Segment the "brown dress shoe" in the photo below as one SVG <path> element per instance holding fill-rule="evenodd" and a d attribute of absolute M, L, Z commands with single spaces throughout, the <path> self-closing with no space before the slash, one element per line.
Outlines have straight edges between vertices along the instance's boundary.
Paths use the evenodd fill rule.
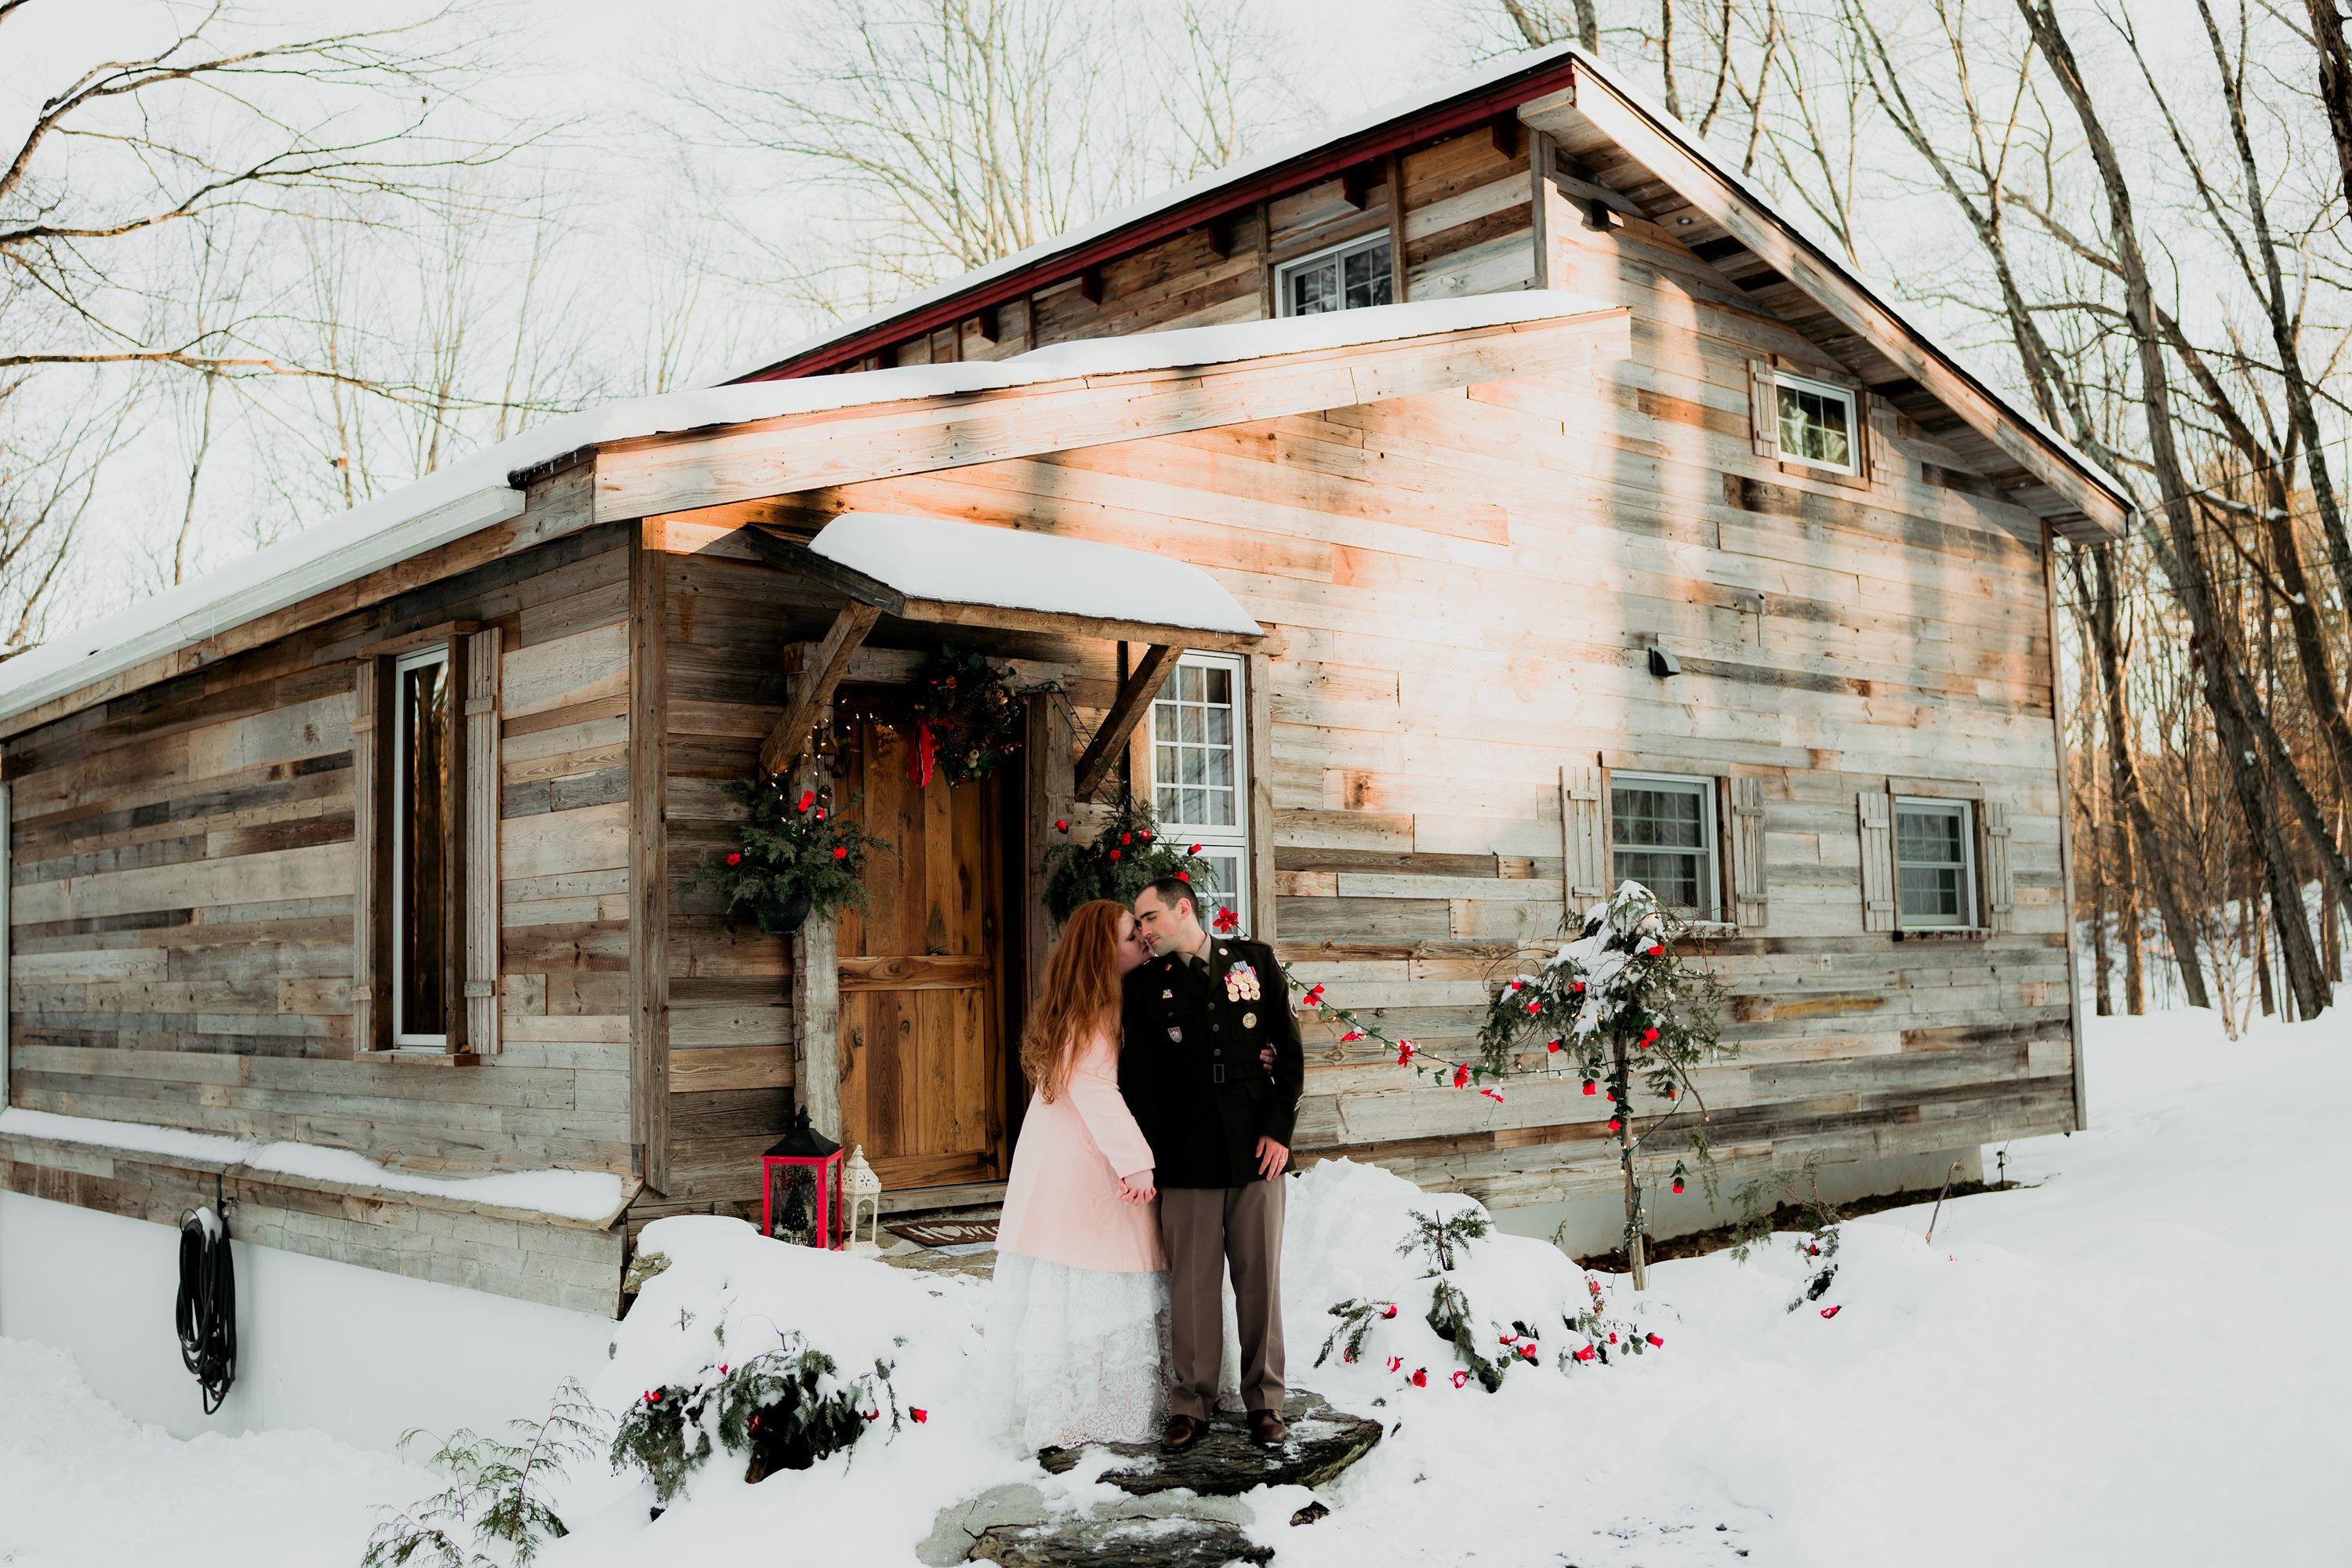
<path fill-rule="evenodd" d="M 1179 1453 L 1188 1450 L 1199 1443 L 1206 1430 L 1206 1423 L 1183 1414 L 1171 1415 L 1158 1445 L 1163 1452 Z"/>
<path fill-rule="evenodd" d="M 1279 1447 L 1287 1438 L 1287 1427 L 1277 1413 L 1270 1409 L 1260 1409 L 1248 1412 L 1248 1429 L 1252 1440 L 1263 1447 Z"/>

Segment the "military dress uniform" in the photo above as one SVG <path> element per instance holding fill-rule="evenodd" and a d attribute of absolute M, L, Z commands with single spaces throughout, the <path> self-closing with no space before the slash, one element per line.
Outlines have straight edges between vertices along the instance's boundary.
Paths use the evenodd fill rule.
<path fill-rule="evenodd" d="M 1223 1280 L 1227 1267 L 1232 1272 L 1243 1356 L 1241 1389 L 1248 1409 L 1280 1411 L 1285 1391 L 1279 1271 L 1286 1184 L 1260 1175 L 1255 1150 L 1260 1136 L 1290 1144 L 1303 1081 L 1303 1053 L 1283 971 L 1268 945 L 1213 935 L 1198 955 L 1166 954 L 1148 961 L 1126 976 L 1120 1086 L 1152 1150 L 1163 1241 L 1169 1257 L 1171 1301 L 1171 1413 L 1207 1420 L 1216 1395 L 1223 1340 Z"/>

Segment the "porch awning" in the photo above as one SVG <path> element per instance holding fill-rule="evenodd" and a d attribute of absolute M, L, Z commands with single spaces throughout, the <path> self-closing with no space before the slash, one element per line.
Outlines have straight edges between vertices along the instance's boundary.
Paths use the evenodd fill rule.
<path fill-rule="evenodd" d="M 1213 577 L 1197 566 L 1145 551 L 1021 530 L 919 517 L 850 511 L 831 520 L 807 546 L 752 529 L 751 542 L 763 558 L 840 590 L 853 600 L 896 617 L 942 624 L 1074 634 L 1165 647 L 1244 650 L 1261 641 L 1264 630 Z"/>

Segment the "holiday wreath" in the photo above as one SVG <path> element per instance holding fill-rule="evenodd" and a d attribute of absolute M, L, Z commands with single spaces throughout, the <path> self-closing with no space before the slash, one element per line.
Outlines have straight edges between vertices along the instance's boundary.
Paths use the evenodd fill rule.
<path fill-rule="evenodd" d="M 1043 900 L 1055 924 L 1063 924 L 1082 903 L 1099 898 L 1129 904 L 1148 883 L 1171 875 L 1189 883 L 1205 898 L 1213 891 L 1213 874 L 1198 844 L 1182 850 L 1161 838 L 1153 808 L 1129 795 L 1121 797 L 1092 841 L 1070 839 L 1071 823 L 1058 818 L 1054 826 L 1066 840 L 1053 844 L 1045 854 L 1044 868 L 1047 876 Z"/>
<path fill-rule="evenodd" d="M 1017 750 L 1021 704 L 1004 669 L 981 655 L 942 645 L 931 654 L 921 672 L 908 775 L 919 786 L 928 787 L 935 773 L 951 785 L 984 779 Z"/>

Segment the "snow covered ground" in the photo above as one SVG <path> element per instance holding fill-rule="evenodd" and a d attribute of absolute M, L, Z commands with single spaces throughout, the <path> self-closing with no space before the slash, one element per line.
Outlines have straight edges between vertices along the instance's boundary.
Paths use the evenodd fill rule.
<path fill-rule="evenodd" d="M 1293 1379 L 1393 1423 L 1391 1437 L 1328 1491 L 1328 1519 L 1290 1528 L 1305 1491 L 1259 1494 L 1256 1533 L 1291 1568 L 1381 1563 L 1635 1564 L 2334 1563 L 2352 1560 L 2352 1536 L 2331 1498 L 2352 1465 L 2352 1349 L 2336 1321 L 2352 1273 L 2340 1226 L 2333 1109 L 2352 1096 L 2352 1030 L 2336 1016 L 2228 1044 L 2207 1016 L 2095 1021 L 2089 1058 L 2095 1131 L 2012 1145 L 2010 1172 L 2035 1187 L 1948 1203 L 1930 1247 L 1922 1209 L 1849 1222 L 1840 1278 L 1819 1305 L 1784 1311 L 1801 1271 L 1784 1243 L 1742 1266 L 1723 1255 L 1657 1267 L 1646 1298 L 1612 1286 L 1609 1309 L 1664 1338 L 1664 1349 L 1622 1365 L 1558 1367 L 1559 1307 L 1581 1302 L 1582 1277 L 1539 1244 L 1505 1237 L 1476 1244 L 1457 1277 L 1482 1317 L 1549 1317 L 1541 1367 L 1517 1367 L 1496 1394 L 1451 1385 L 1452 1352 L 1420 1322 L 1430 1288 L 1391 1247 L 1419 1196 L 1378 1171 L 1325 1166 L 1295 1196 L 1287 1304 Z M 678 1505 L 648 1525 L 642 1482 L 581 1476 L 560 1500 L 574 1532 L 539 1559 L 551 1568 L 771 1555 L 784 1542 L 813 1562 L 907 1563 L 939 1508 L 1002 1480 L 1041 1479 L 1034 1467 L 989 1448 L 977 1426 L 980 1284 L 917 1277 L 845 1258 L 784 1259 L 706 1223 L 671 1232 L 680 1267 L 648 1289 L 605 1363 L 580 1371 L 608 1404 L 750 1344 L 779 1318 L 855 1358 L 891 1350 L 899 1399 L 929 1415 L 818 1466 L 747 1488 L 723 1454 L 703 1468 Z M 93 1397 L 56 1352 L 0 1340 L 0 1564 L 89 1565 L 167 1562 L 195 1568 L 355 1564 L 375 1506 L 428 1489 L 423 1471 L 304 1434 L 176 1441 L 131 1424 Z M 1333 1299 L 1365 1292 L 1399 1300 L 1355 1366 L 1312 1368 Z"/>

